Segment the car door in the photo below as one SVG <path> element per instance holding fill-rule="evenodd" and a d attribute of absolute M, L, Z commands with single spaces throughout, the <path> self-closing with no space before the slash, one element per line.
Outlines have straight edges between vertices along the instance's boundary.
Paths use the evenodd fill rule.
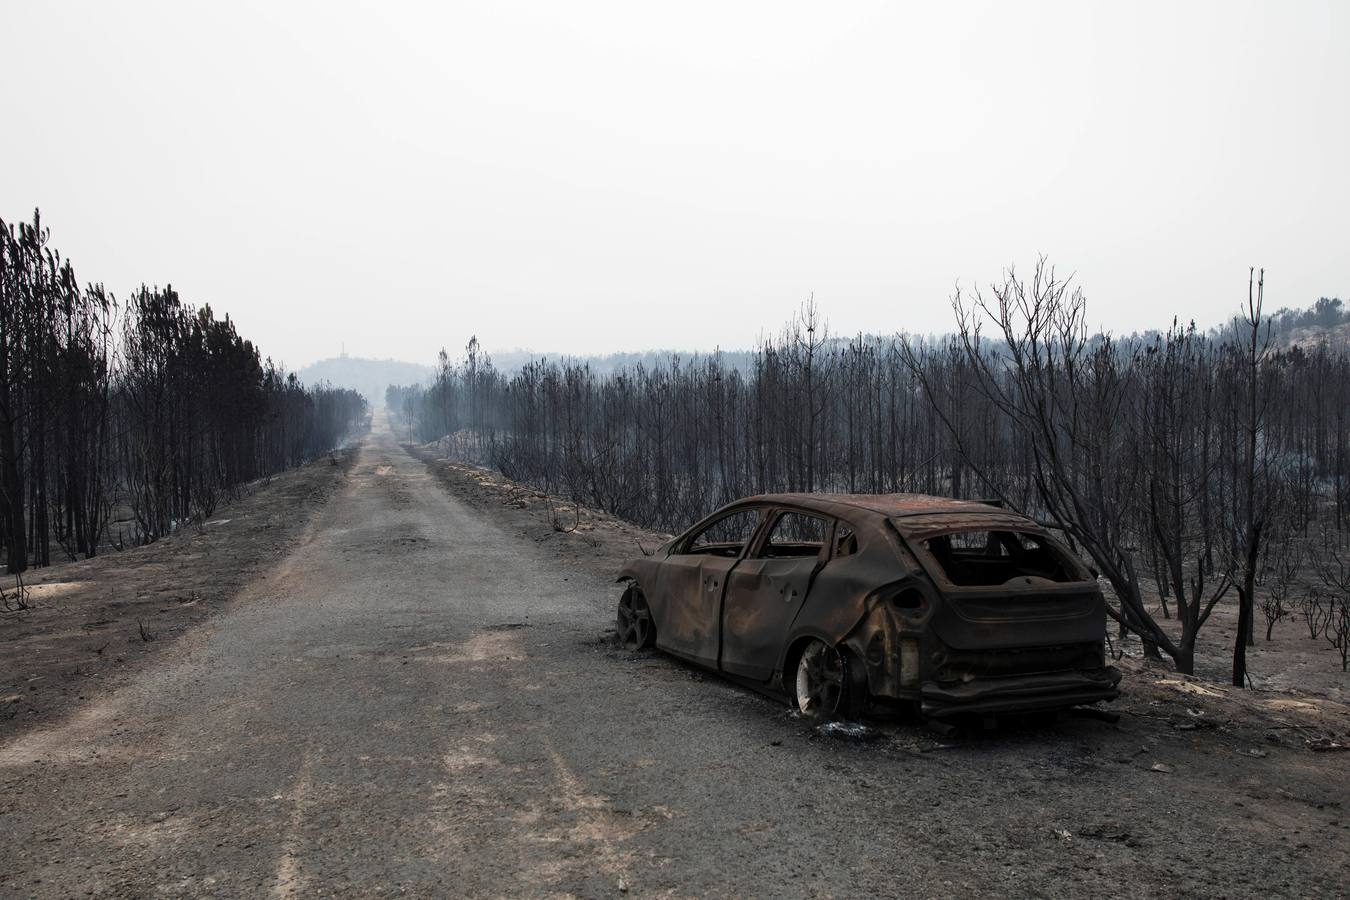
<path fill-rule="evenodd" d="M 774 511 L 769 525 L 744 559 L 729 573 L 721 617 L 722 629 L 720 668 L 727 673 L 758 680 L 768 680 L 772 675 L 788 632 L 809 591 L 815 576 L 826 561 L 834 524 L 831 518 L 797 510 L 783 509 Z"/>
<path fill-rule="evenodd" d="M 657 646 L 713 668 L 717 666 L 722 598 L 728 576 L 753 540 L 764 518 L 765 507 L 740 507 L 718 517 L 683 541 L 662 563 L 658 577 L 658 590 L 663 602 L 652 608 L 657 630 Z"/>

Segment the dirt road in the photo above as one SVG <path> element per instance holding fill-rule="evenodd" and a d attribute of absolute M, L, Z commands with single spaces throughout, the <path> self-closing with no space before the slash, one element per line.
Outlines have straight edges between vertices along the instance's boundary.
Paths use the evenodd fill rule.
<path fill-rule="evenodd" d="M 1310 752 L 1284 734 L 1224 726 L 1175 729 L 1176 717 L 1205 719 L 1202 696 L 1150 702 L 1116 726 L 1083 719 L 949 746 L 915 726 L 895 726 L 871 744 L 826 739 L 785 714 L 784 707 L 656 655 L 625 655 L 604 638 L 616 592 L 598 568 L 562 566 L 548 549 L 454 498 L 382 430 L 363 447 L 345 488 L 320 510 L 301 545 L 214 619 L 184 637 L 129 683 L 47 728 L 20 734 L 0 745 L 0 893 L 7 895 L 495 895 L 1005 895 L 1332 895 L 1345 890 L 1350 839 L 1346 754 Z"/>

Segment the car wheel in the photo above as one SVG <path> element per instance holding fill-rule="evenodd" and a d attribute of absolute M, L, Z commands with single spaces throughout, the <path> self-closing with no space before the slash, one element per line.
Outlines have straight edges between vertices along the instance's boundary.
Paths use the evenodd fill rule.
<path fill-rule="evenodd" d="M 810 720 L 823 722 L 850 715 L 856 704 L 856 691 L 847 655 L 837 648 L 814 639 L 802 652 L 797 665 L 795 691 L 797 706 L 802 715 Z"/>
<path fill-rule="evenodd" d="M 646 649 L 652 646 L 655 640 L 655 629 L 650 610 L 641 588 L 633 583 L 623 594 L 618 605 L 616 623 L 616 628 L 621 645 L 632 651 Z"/>

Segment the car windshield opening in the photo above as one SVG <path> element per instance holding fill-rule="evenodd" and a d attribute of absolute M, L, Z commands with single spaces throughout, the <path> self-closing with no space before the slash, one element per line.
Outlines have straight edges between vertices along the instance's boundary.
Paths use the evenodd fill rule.
<path fill-rule="evenodd" d="M 1001 585 L 1018 578 L 1033 577 L 1053 582 L 1074 582 L 1083 579 L 1080 569 L 1057 548 L 1038 535 L 1008 530 L 966 530 L 935 535 L 921 542 L 923 547 L 936 562 L 952 585 L 968 587 Z"/>

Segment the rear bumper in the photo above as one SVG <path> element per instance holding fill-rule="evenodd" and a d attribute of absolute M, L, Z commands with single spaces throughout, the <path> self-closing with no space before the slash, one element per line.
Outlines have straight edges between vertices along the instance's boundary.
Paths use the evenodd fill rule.
<path fill-rule="evenodd" d="M 1121 674 L 1116 668 L 1107 666 L 1102 669 L 1010 677 L 975 679 L 969 682 L 948 684 L 929 681 L 923 683 L 920 694 L 922 714 L 932 718 L 941 718 L 972 714 L 990 714 L 1052 710 L 1117 698 Z"/>

